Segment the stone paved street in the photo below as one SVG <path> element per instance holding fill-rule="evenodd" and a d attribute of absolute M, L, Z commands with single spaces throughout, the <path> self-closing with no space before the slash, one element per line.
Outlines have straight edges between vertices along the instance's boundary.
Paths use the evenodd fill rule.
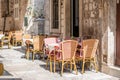
<path fill-rule="evenodd" d="M 24 54 L 24 49 L 21 49 L 21 47 L 14 47 L 11 49 L 7 49 L 7 47 L 4 47 L 4 48 L 0 50 L 0 62 L 1 60 L 4 64 L 5 71 L 4 75 L 0 77 L 0 80 L 10 80 L 8 79 L 14 80 L 16 80 L 12 78 L 22 78 L 19 80 L 119 80 L 119 79 L 105 74 L 103 73 L 99 73 L 101 72 L 96 73 L 93 71 L 87 71 L 82 75 L 79 70 L 79 74 L 77 75 L 76 76 L 73 71 L 73 73 L 68 72 L 70 73 L 64 72 L 62 78 L 59 73 L 60 71 L 55 72 L 57 73 L 53 73 L 49 72 L 49 69 L 46 70 L 45 66 L 45 64 L 46 66 L 45 61 L 39 60 L 35 60 L 34 62 L 31 60 L 25 60 L 27 59 L 23 58 Z"/>

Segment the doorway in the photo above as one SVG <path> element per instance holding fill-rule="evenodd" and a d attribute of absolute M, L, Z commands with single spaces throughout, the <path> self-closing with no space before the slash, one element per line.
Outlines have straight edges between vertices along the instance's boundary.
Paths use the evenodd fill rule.
<path fill-rule="evenodd" d="M 118 4 L 117 5 L 117 11 L 116 22 L 117 26 L 116 31 L 116 59 L 115 64 L 118 66 L 120 66 L 120 3 Z"/>
<path fill-rule="evenodd" d="M 79 0 L 71 0 L 71 36 L 78 37 L 79 37 Z"/>

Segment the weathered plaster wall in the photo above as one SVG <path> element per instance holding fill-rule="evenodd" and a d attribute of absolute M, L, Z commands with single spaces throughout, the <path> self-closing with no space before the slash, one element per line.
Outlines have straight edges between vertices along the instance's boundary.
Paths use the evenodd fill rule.
<path fill-rule="evenodd" d="M 35 34 L 39 34 L 39 31 L 37 31 L 37 33 L 36 33 L 36 30 L 38 30 L 40 26 L 38 25 L 39 21 L 37 22 L 37 24 L 36 24 L 36 21 L 34 22 L 34 20 L 40 18 L 41 17 L 44 16 L 45 12 L 44 12 L 44 4 L 46 4 L 44 3 L 44 0 L 32 0 L 28 2 L 28 5 L 27 5 L 27 10 L 25 14 L 25 16 L 27 18 L 28 21 L 27 21 L 28 25 L 27 26 L 24 26 L 24 31 L 31 34 L 34 34 L 35 33 Z M 41 26 L 44 27 L 44 26 Z M 36 25 L 35 24 L 36 24 Z M 44 29 L 43 29 L 44 30 Z"/>
<path fill-rule="evenodd" d="M 109 13 L 108 26 L 108 65 L 114 65 L 115 60 L 115 56 L 116 50 L 115 51 L 116 48 L 116 44 L 115 46 L 116 40 L 116 1 L 114 0 L 109 0 L 109 5 L 110 5 L 109 9 Z"/>
<path fill-rule="evenodd" d="M 120 71 L 120 69 L 115 67 L 116 47 L 116 0 L 102 0 L 103 2 L 101 3 L 101 7 L 97 8 L 92 10 L 85 5 L 88 4 L 94 3 L 92 2 L 84 2 L 87 4 L 84 5 L 83 3 L 82 14 L 82 33 L 83 37 L 85 35 L 91 35 L 96 37 L 94 38 L 98 38 L 100 42 L 99 43 L 99 48 L 98 46 L 99 51 L 98 58 L 99 65 L 99 69 L 101 69 L 101 71 L 110 75 L 111 75 L 115 76 L 120 77 L 119 73 Z M 98 16 L 96 13 L 96 17 L 92 18 L 91 16 L 90 18 L 90 13 L 93 11 L 97 11 L 98 9 Z M 92 19 L 95 19 L 95 24 L 94 26 L 94 21 L 92 22 L 90 21 L 94 20 Z M 97 2 L 99 0 L 93 0 Z M 91 27 L 91 22 L 92 24 L 92 25 Z"/>
<path fill-rule="evenodd" d="M 70 31 L 71 33 L 70 29 L 71 25 L 70 27 L 71 23 L 70 22 L 71 18 L 70 20 L 71 16 L 70 18 L 71 14 L 70 9 L 70 0 L 65 0 L 65 27 L 64 25 L 65 29 L 64 31 L 66 32 L 64 34 L 66 35 L 63 37 L 70 37 Z"/>
<path fill-rule="evenodd" d="M 102 9 L 103 13 L 103 15 L 102 24 L 103 22 L 102 26 L 103 24 L 102 29 L 102 63 L 107 63 L 107 59 L 108 47 L 108 29 L 107 31 L 108 27 L 108 16 L 109 10 L 108 12 L 109 5 L 108 4 L 108 0 L 104 0 L 103 3 Z"/>
<path fill-rule="evenodd" d="M 101 71 L 108 74 L 113 76 L 120 77 L 120 70 L 119 68 L 115 66 L 115 60 L 116 54 L 115 56 L 116 52 L 116 16 L 117 18 L 116 13 L 116 0 L 104 0 L 103 11 L 103 21 L 102 36 L 102 68 L 101 66 L 102 70 Z"/>
<path fill-rule="evenodd" d="M 45 34 L 50 34 L 50 0 L 45 0 L 44 11 L 45 9 L 45 25 L 44 30 L 45 28 Z"/>
<path fill-rule="evenodd" d="M 20 4 L 20 7 L 19 12 L 20 10 L 19 15 L 20 13 L 19 18 L 19 24 L 18 22 L 19 26 L 19 29 L 23 29 L 24 23 L 24 18 L 26 11 L 27 5 L 29 0 L 21 0 L 19 6 Z M 17 26 L 17 24 L 15 25 Z M 23 7 L 23 5 L 24 5 L 24 6 Z M 17 28 L 18 27 L 16 27 L 16 28 Z"/>
<path fill-rule="evenodd" d="M 102 49 L 103 55 L 107 55 L 107 57 L 105 63 L 108 65 L 114 65 L 115 57 L 116 49 L 115 51 L 116 44 L 115 46 L 116 40 L 116 1 L 114 0 L 106 0 L 105 5 L 104 3 L 103 12 L 104 10 L 103 15 L 103 26 L 102 30 L 103 28 L 102 32 L 103 34 L 102 39 L 103 45 Z M 103 62 L 104 64 L 104 61 Z"/>
<path fill-rule="evenodd" d="M 15 20 L 14 15 L 14 0 L 9 0 L 9 15 L 7 15 L 6 21 L 6 25 L 5 30 L 9 30 L 7 31 L 12 30 L 17 30 L 22 29 L 23 25 L 24 17 L 26 10 L 26 8 L 27 0 L 19 0 L 19 19 Z M 1 11 L 1 15 L 0 22 L 1 20 L 0 30 L 3 30 L 4 21 L 4 17 L 3 17 L 5 13 L 5 9 L 7 8 L 5 8 L 7 4 L 6 4 L 5 0 L 1 0 L 1 4 L 2 4 L 0 9 Z"/>
<path fill-rule="evenodd" d="M 94 38 L 99 39 L 99 43 L 97 53 L 97 57 L 99 66 L 99 70 L 101 70 L 101 61 L 102 49 L 101 51 L 102 47 L 102 42 L 101 38 L 102 34 L 102 4 L 101 0 L 93 0 L 87 1 L 89 0 L 83 0 L 81 6 L 83 7 L 79 9 L 83 10 L 81 11 L 83 12 L 78 14 L 83 17 L 79 19 L 83 21 L 79 21 L 81 22 L 80 25 L 82 28 L 79 29 L 83 29 L 79 31 L 82 31 L 80 35 L 82 35 L 83 39 L 86 37 L 87 39 L 87 37 L 90 38 Z"/>
<path fill-rule="evenodd" d="M 2 17 L 2 8 L 1 10 L 2 5 L 1 0 L 0 1 L 0 17 Z"/>

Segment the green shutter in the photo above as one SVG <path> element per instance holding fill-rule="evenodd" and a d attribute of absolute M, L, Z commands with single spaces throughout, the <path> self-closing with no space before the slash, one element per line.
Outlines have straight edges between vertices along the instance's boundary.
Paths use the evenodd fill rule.
<path fill-rule="evenodd" d="M 28 18 L 26 17 L 24 17 L 24 26 L 28 26 Z"/>

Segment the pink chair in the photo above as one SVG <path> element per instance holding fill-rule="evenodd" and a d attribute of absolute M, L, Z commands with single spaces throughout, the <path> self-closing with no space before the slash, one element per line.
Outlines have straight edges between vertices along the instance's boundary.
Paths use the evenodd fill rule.
<path fill-rule="evenodd" d="M 77 70 L 75 60 L 75 55 L 78 43 L 78 41 L 74 40 L 66 40 L 62 42 L 61 45 L 62 45 L 61 54 L 62 55 L 61 59 L 58 59 L 59 63 L 61 60 L 62 64 L 61 74 L 62 76 L 64 65 L 66 64 L 70 64 L 71 71 L 72 69 L 72 63 L 74 66 L 74 70 L 76 71 L 76 75 L 78 73 Z"/>
<path fill-rule="evenodd" d="M 82 73 L 84 73 L 84 66 L 86 62 L 90 62 L 91 64 L 91 61 L 94 65 L 97 73 L 97 70 L 98 72 L 96 61 L 96 53 L 99 41 L 98 39 L 85 39 L 87 40 L 83 40 L 82 43 L 82 49 L 80 49 L 80 52 L 82 53 L 78 54 L 77 52 L 76 57 L 77 62 L 78 61 L 82 60 L 80 61 L 83 61 L 82 68 Z"/>
<path fill-rule="evenodd" d="M 46 68 L 48 64 L 48 61 L 50 61 L 50 70 L 52 73 L 52 63 L 53 59 L 52 59 L 54 56 L 54 50 L 50 51 L 48 45 L 51 44 L 57 44 L 57 38 L 53 37 L 55 38 L 51 37 L 53 38 L 45 38 L 44 41 L 44 53 L 48 56 L 47 61 Z"/>

